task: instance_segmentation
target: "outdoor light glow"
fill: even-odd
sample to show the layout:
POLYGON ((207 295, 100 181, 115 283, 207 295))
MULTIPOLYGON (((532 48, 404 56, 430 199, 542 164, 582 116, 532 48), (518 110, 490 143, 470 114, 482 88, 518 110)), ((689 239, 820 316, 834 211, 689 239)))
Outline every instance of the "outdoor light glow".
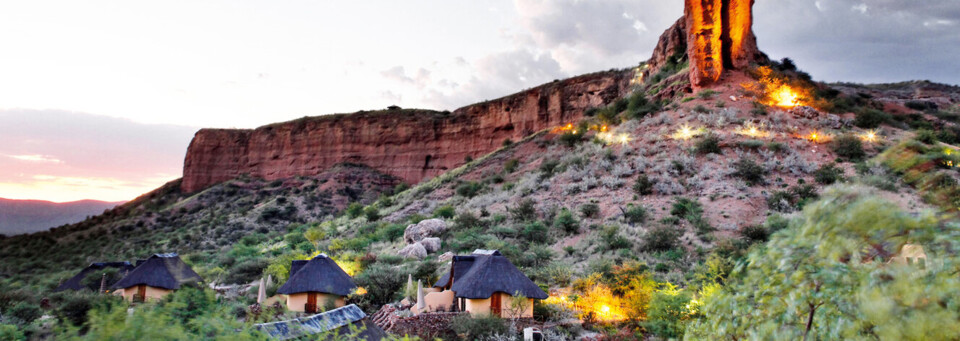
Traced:
POLYGON ((625 133, 617 134, 612 133, 608 132, 602 132, 597 134, 597 138, 604 142, 604 144, 610 145, 615 144, 627 144, 631 140, 630 135, 625 133))
POLYGON ((697 136, 703 133, 700 129, 693 129, 686 125, 682 125, 675 133, 670 136, 674 139, 683 140, 688 140, 693 137, 697 136))
POLYGON ((866 132, 858 136, 865 142, 872 143, 877 142, 879 138, 878 137, 875 131, 871 130, 866 132))
POLYGON ((367 292, 367 290, 363 287, 359 287, 355 290, 355 294, 361 296, 366 294, 367 292))
POLYGON ((765 138, 770 136, 769 132, 762 130, 762 126, 758 127, 752 123, 748 123, 743 126, 736 129, 735 134, 747 136, 755 138, 765 138))
POLYGON ((826 136, 823 134, 817 131, 811 131, 807 136, 803 137, 805 139, 812 142, 817 143, 823 142, 826 136))

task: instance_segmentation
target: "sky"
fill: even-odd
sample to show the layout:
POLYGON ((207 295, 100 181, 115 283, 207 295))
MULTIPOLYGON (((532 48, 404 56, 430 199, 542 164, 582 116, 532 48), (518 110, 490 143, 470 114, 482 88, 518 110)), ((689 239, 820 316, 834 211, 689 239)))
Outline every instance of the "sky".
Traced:
MULTIPOLYGON (((661 33, 683 14, 683 1, 643 0, 412 0, 315 1, 189 0, 144 1, 0 0, 0 197, 60 201, 86 199, 129 200, 180 176, 183 158, 193 132, 202 127, 249 128, 300 117, 398 106, 448 110, 509 94, 550 81, 595 71, 634 66, 648 58, 661 33)), ((789 57, 820 81, 888 82, 921 79, 960 85, 960 0, 756 0, 754 28, 760 48, 774 58, 789 57)))

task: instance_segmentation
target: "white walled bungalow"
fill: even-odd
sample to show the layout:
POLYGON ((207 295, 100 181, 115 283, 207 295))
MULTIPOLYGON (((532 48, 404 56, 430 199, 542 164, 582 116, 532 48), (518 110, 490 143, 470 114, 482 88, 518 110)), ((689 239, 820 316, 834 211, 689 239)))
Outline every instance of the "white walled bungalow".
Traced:
POLYGON ((303 260, 292 261, 289 279, 278 289, 277 293, 287 295, 287 309, 300 312, 317 313, 325 307, 337 308, 345 306, 345 297, 357 288, 350 276, 331 259, 322 253, 309 261, 303 260))
POLYGON ((450 270, 433 286, 444 291, 429 293, 425 299, 427 307, 444 309, 445 307, 432 307, 432 305, 441 305, 437 302, 453 297, 453 302, 447 301, 455 310, 469 312, 475 314, 491 314, 506 318, 527 318, 533 316, 533 299, 546 299, 548 295, 510 262, 497 251, 477 250, 474 254, 463 256, 454 256, 450 270), (522 311, 511 309, 511 300, 516 293, 526 297, 527 303, 522 311))
POLYGON ((155 254, 138 265, 112 287, 122 291, 122 296, 129 301, 143 301, 158 300, 170 293, 180 288, 182 284, 201 282, 202 278, 180 259, 176 252, 166 254, 155 254))

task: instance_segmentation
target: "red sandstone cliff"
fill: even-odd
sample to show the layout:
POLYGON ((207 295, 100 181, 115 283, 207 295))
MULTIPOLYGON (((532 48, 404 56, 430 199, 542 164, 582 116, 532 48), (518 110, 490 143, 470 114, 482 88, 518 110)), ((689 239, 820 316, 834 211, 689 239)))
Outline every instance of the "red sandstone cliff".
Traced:
POLYGON ((433 177, 463 164, 466 156, 477 157, 496 150, 507 139, 517 140, 537 131, 579 120, 585 109, 610 103, 627 91, 631 73, 627 71, 612 71, 586 75, 547 84, 510 96, 461 108, 451 113, 420 110, 395 110, 311 117, 266 126, 251 130, 223 129, 203 129, 197 132, 188 149, 184 165, 182 191, 190 193, 245 174, 270 180, 301 176, 315 175, 337 164, 346 162, 364 164, 382 172, 396 176, 411 184, 433 177))

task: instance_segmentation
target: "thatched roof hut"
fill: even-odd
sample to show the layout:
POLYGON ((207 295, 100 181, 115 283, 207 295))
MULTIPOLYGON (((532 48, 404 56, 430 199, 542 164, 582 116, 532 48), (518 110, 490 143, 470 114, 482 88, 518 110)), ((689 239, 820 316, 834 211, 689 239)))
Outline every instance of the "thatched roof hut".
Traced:
POLYGON ((342 296, 347 296, 357 287, 350 276, 333 260, 323 254, 321 254, 308 261, 293 261, 291 265, 291 273, 289 278, 277 291, 277 293, 289 295, 292 294, 312 292, 331 294, 342 296))
POLYGON ((141 263, 126 276, 112 286, 115 288, 127 288, 139 285, 144 285, 152 287, 174 290, 179 289, 182 284, 202 281, 203 279, 186 264, 182 261, 176 253, 169 253, 167 254, 156 254, 150 257, 141 263))
MULTIPOLYGON (((130 262, 125 261, 121 262, 100 262, 92 263, 77 274, 61 284, 53 292, 58 292, 68 290, 82 290, 89 287, 82 285, 87 276, 93 273, 103 272, 106 269, 117 269, 118 273, 118 278, 122 278, 125 274, 134 269, 134 267, 130 262)), ((106 286, 109 288, 114 284, 115 280, 111 282, 109 278, 106 286)), ((98 284, 100 278, 98 277, 98 284)))
MULTIPOLYGON (((452 283, 449 288, 456 293, 456 297, 470 299, 481 299, 490 298, 494 293, 501 292, 510 295, 521 294, 527 298, 538 299, 546 299, 548 295, 510 262, 497 251, 476 252, 472 255, 454 257, 450 274, 445 275, 452 283)), ((435 286, 445 286, 442 278, 435 286)))

